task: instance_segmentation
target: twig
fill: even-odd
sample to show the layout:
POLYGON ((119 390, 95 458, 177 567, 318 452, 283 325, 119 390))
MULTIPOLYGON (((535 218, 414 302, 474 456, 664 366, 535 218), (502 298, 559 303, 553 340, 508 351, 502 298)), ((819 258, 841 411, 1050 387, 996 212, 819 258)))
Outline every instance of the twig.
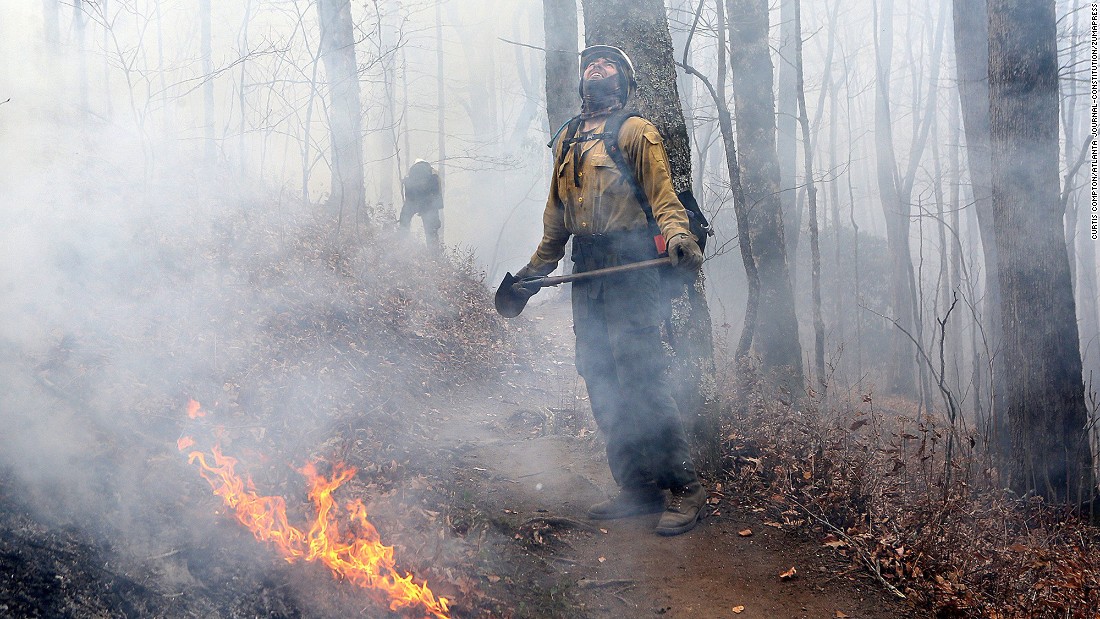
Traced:
POLYGON ((636 581, 628 579, 594 580, 582 579, 577 582, 577 586, 583 589, 589 589, 615 587, 629 587, 634 585, 636 581))
POLYGON ((598 528, 588 524, 570 518, 557 516, 541 516, 539 517, 531 518, 520 525, 521 528, 541 523, 550 526, 569 527, 595 533, 599 532, 598 528))
POLYGON ((829 529, 856 551, 865 565, 876 578, 889 592, 902 599, 907 599, 906 595, 891 584, 882 576, 880 567, 877 561, 842 530, 834 525, 826 519, 818 515, 792 497, 788 496, 788 500, 796 505, 808 516, 829 529))

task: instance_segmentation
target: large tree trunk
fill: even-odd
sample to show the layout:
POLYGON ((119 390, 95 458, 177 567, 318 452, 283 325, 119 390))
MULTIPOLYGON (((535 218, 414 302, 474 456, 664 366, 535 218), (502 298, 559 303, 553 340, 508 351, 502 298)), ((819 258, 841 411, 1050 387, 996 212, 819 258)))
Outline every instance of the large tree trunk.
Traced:
POLYGON ((361 105, 350 0, 318 0, 321 35, 321 53, 326 69, 330 103, 329 112, 332 164, 332 192, 329 203, 337 212, 337 233, 344 239, 354 231, 355 218, 365 211, 365 195, 363 165, 361 105))
POLYGON ((1010 486, 1020 494, 1034 491, 1048 499, 1061 502, 1091 499, 1094 492, 1076 317, 1059 196, 1058 143, 1058 68, 1054 0, 989 0, 992 195, 995 241, 999 258, 1003 325, 1004 403, 1010 425, 1012 450, 1005 462, 1010 486))
MULTIPOLYGON (((673 52, 664 5, 661 0, 582 0, 586 44, 608 44, 620 47, 630 56, 635 66, 638 89, 634 107, 657 126, 665 140, 673 186, 677 194, 691 189, 691 154, 687 130, 677 89, 673 52)), ((699 468, 715 470, 719 466, 717 425, 718 403, 714 380, 712 325, 705 293, 705 279, 701 269, 694 282, 683 287, 674 305, 671 337, 676 349, 674 368, 677 404, 684 419, 694 436, 699 458, 696 463, 699 468)))
POLYGON ((799 399, 805 390, 801 351, 792 289, 788 270, 783 222, 779 197, 779 163, 776 144, 775 107, 773 96, 773 71, 768 44, 768 0, 727 0, 726 6, 729 17, 737 137, 741 178, 749 211, 750 234, 760 282, 759 306, 768 310, 757 314, 753 346, 764 371, 775 383, 799 399))
POLYGON ((579 81, 577 44, 578 40, 578 18, 576 0, 543 0, 546 95, 547 116, 551 135, 566 122, 576 114, 580 107, 578 87, 579 81))
MULTIPOLYGON (((953 22, 957 77, 966 145, 966 154, 984 259, 985 289, 983 308, 984 331, 988 340, 985 347, 994 357, 993 375, 981 374, 975 380, 975 400, 979 405, 978 415, 991 419, 993 436, 989 437, 1001 452, 1009 449, 1009 437, 1004 411, 1000 405, 999 386, 1003 384, 1002 364, 997 361, 1001 332, 999 267, 996 246, 993 237, 989 103, 989 44, 986 0, 953 0, 953 22), (993 403, 994 410, 982 410, 987 398, 993 403), (979 392, 991 388, 992 396, 979 392)), ((975 368, 988 368, 991 360, 980 351, 974 351, 980 358, 975 361, 975 368)))

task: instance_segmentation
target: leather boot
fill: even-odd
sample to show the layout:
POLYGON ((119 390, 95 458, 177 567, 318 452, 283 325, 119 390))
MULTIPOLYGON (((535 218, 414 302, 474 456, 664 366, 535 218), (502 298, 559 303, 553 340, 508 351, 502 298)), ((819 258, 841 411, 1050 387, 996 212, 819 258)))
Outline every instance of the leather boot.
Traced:
POLYGON ((670 536, 684 533, 695 527, 698 521, 700 512, 706 501, 707 494, 700 482, 696 481, 687 485, 671 489, 671 498, 667 507, 661 516, 655 530, 660 535, 670 536))
POLYGON ((608 500, 591 506, 587 514, 588 518, 597 520, 614 519, 638 515, 661 512, 665 505, 663 493, 655 487, 621 489, 608 500))

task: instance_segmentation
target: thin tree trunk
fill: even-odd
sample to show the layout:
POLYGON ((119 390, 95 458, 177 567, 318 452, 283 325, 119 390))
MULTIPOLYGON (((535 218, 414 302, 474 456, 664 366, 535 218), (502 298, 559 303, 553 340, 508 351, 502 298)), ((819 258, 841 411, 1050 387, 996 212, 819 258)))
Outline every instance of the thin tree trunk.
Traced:
POLYGON ((580 107, 580 100, 578 90, 579 77, 578 68, 578 17, 576 0, 543 0, 544 32, 546 53, 545 60, 546 102, 549 130, 551 134, 576 114, 580 107))
POLYGON ((397 49, 401 40, 400 17, 395 3, 376 3, 378 26, 378 54, 381 60, 383 101, 382 108, 381 129, 378 133, 381 157, 376 168, 378 175, 379 190, 378 199, 383 205, 395 205, 395 176, 404 172, 401 159, 402 155, 398 147, 399 141, 396 108, 397 49))
POLYGON ((768 0, 726 0, 729 17, 737 137, 740 148, 740 173, 749 207, 750 234, 760 281, 760 304, 769 310, 758 314, 754 337, 754 350, 759 356, 762 368, 777 385, 799 400, 805 393, 801 347, 785 248, 783 221, 779 196, 779 162, 776 148, 774 100, 772 95, 773 71, 768 44, 768 0))
POLYGON ((796 86, 798 69, 795 65, 796 47, 801 45, 801 41, 795 41, 800 35, 795 28, 798 0, 779 0, 779 36, 777 78, 777 96, 776 139, 779 164, 779 189, 784 231, 785 250, 791 283, 795 287, 797 280, 797 262, 802 213, 797 198, 799 192, 797 178, 797 154, 798 112, 796 86))
MULTIPOLYGON (((240 113, 238 143, 238 160, 239 174, 243 177, 247 175, 247 166, 248 162, 246 142, 247 126, 246 90, 247 86, 246 80, 247 76, 247 62, 241 62, 238 89, 238 104, 240 113)), ((246 0, 245 5, 245 11, 241 27, 240 42, 240 53, 243 58, 249 55, 248 42, 249 27, 251 19, 252 0, 246 0)))
POLYGON ((820 280, 821 262, 819 240, 817 191, 814 175, 813 156, 813 144, 810 138, 810 129, 806 103, 803 69, 803 48, 801 36, 801 0, 793 0, 793 12, 795 47, 794 63, 796 79, 796 90, 798 109, 798 121, 801 126, 806 184, 809 207, 809 232, 811 256, 812 309, 814 332, 814 358, 817 383, 823 399, 827 394, 828 382, 826 373, 824 355, 825 333, 821 307, 821 284, 820 280))
MULTIPOLYGON (((712 85, 707 77, 690 65, 686 53, 682 63, 683 68, 702 82, 711 94, 716 110, 733 198, 740 251, 746 274, 748 290, 744 324, 735 353, 735 358, 740 361, 746 360, 753 342, 759 298, 759 275, 753 252, 747 204, 740 173, 732 117, 727 103, 726 90, 726 29, 725 8, 723 0, 717 0, 716 30, 718 34, 718 51, 717 86, 712 85)), ((692 34, 697 27, 703 3, 701 0, 692 28, 692 34)))
POLYGON ((1004 399, 1011 430, 1012 450, 1006 461, 1009 485, 1020 494, 1035 492, 1054 502, 1079 502, 1092 499, 1095 491, 1087 432, 1077 322, 1063 228, 1064 213, 1058 198, 1058 69, 1054 0, 992 0, 988 1, 990 50, 990 95, 994 231, 1000 266, 1002 315, 1013 319, 1003 321, 1004 399))
POLYGON ((329 91, 329 116, 332 162, 332 194, 328 203, 337 213, 337 234, 342 242, 350 241, 356 230, 356 218, 365 212, 365 196, 362 139, 362 114, 350 0, 317 0, 321 27, 321 56, 325 66, 329 91))
POLYGON ((200 52, 203 76, 204 126, 204 161, 208 166, 212 166, 216 159, 216 151, 214 121, 215 112, 214 107, 214 79, 212 62, 211 33, 212 26, 211 5, 211 0, 199 0, 200 24, 200 52))
POLYGON ((436 66, 437 70, 436 81, 437 103, 437 171, 441 184, 441 188, 445 193, 446 185, 445 181, 446 175, 447 156, 446 143, 446 96, 444 80, 445 70, 445 54, 443 36, 443 25, 441 9, 442 2, 436 2, 435 9, 436 66))
POLYGON ((73 0, 73 12, 77 57, 78 103, 81 115, 90 115, 87 59, 86 40, 86 23, 85 6, 83 0, 73 0))
MULTIPOLYGON (((910 274, 912 269, 909 239, 910 204, 903 197, 899 189, 902 183, 895 156, 892 129, 890 90, 890 73, 893 39, 893 0, 883 0, 880 12, 876 3, 875 18, 876 79, 875 136, 878 186, 886 224, 889 251, 892 298, 891 305, 897 325, 911 335, 915 335, 914 291, 910 274)), ((917 396, 915 380, 917 371, 911 343, 905 333, 895 331, 891 336, 892 362, 889 367, 889 389, 894 393, 911 396, 917 396)))
POLYGON ((60 0, 42 0, 43 10, 43 37, 49 52, 55 55, 59 53, 60 49, 60 0))

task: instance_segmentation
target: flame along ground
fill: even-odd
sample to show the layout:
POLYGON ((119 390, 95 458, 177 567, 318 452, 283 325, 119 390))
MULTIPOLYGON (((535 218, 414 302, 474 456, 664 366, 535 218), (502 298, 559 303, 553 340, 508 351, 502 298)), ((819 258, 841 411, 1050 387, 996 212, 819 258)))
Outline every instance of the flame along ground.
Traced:
MULTIPOLYGON (((300 560, 320 562, 329 567, 335 577, 344 579, 366 589, 373 599, 395 611, 422 611, 424 618, 449 619, 447 599, 435 596, 427 586, 414 583, 411 574, 398 575, 391 546, 382 545, 378 531, 368 520, 365 505, 359 500, 348 502, 345 507, 351 523, 347 530, 341 530, 337 520, 339 510, 332 495, 336 489, 355 475, 356 469, 340 463, 335 465, 330 478, 320 474, 313 463, 306 464, 300 471, 308 480, 309 498, 316 509, 316 516, 307 531, 294 526, 287 519, 285 499, 277 496, 262 496, 257 493, 250 478, 242 478, 235 473, 236 459, 223 454, 216 444, 209 454, 192 450, 188 455, 189 463, 198 463, 201 475, 210 483, 214 491, 234 513, 237 520, 252 532, 256 539, 269 543, 290 563, 300 560), (213 465, 207 460, 212 455, 213 465)), ((179 450, 184 451, 196 443, 185 435, 176 442, 179 450)), ((198 404, 192 400, 188 407, 189 416, 198 410, 198 404)))

